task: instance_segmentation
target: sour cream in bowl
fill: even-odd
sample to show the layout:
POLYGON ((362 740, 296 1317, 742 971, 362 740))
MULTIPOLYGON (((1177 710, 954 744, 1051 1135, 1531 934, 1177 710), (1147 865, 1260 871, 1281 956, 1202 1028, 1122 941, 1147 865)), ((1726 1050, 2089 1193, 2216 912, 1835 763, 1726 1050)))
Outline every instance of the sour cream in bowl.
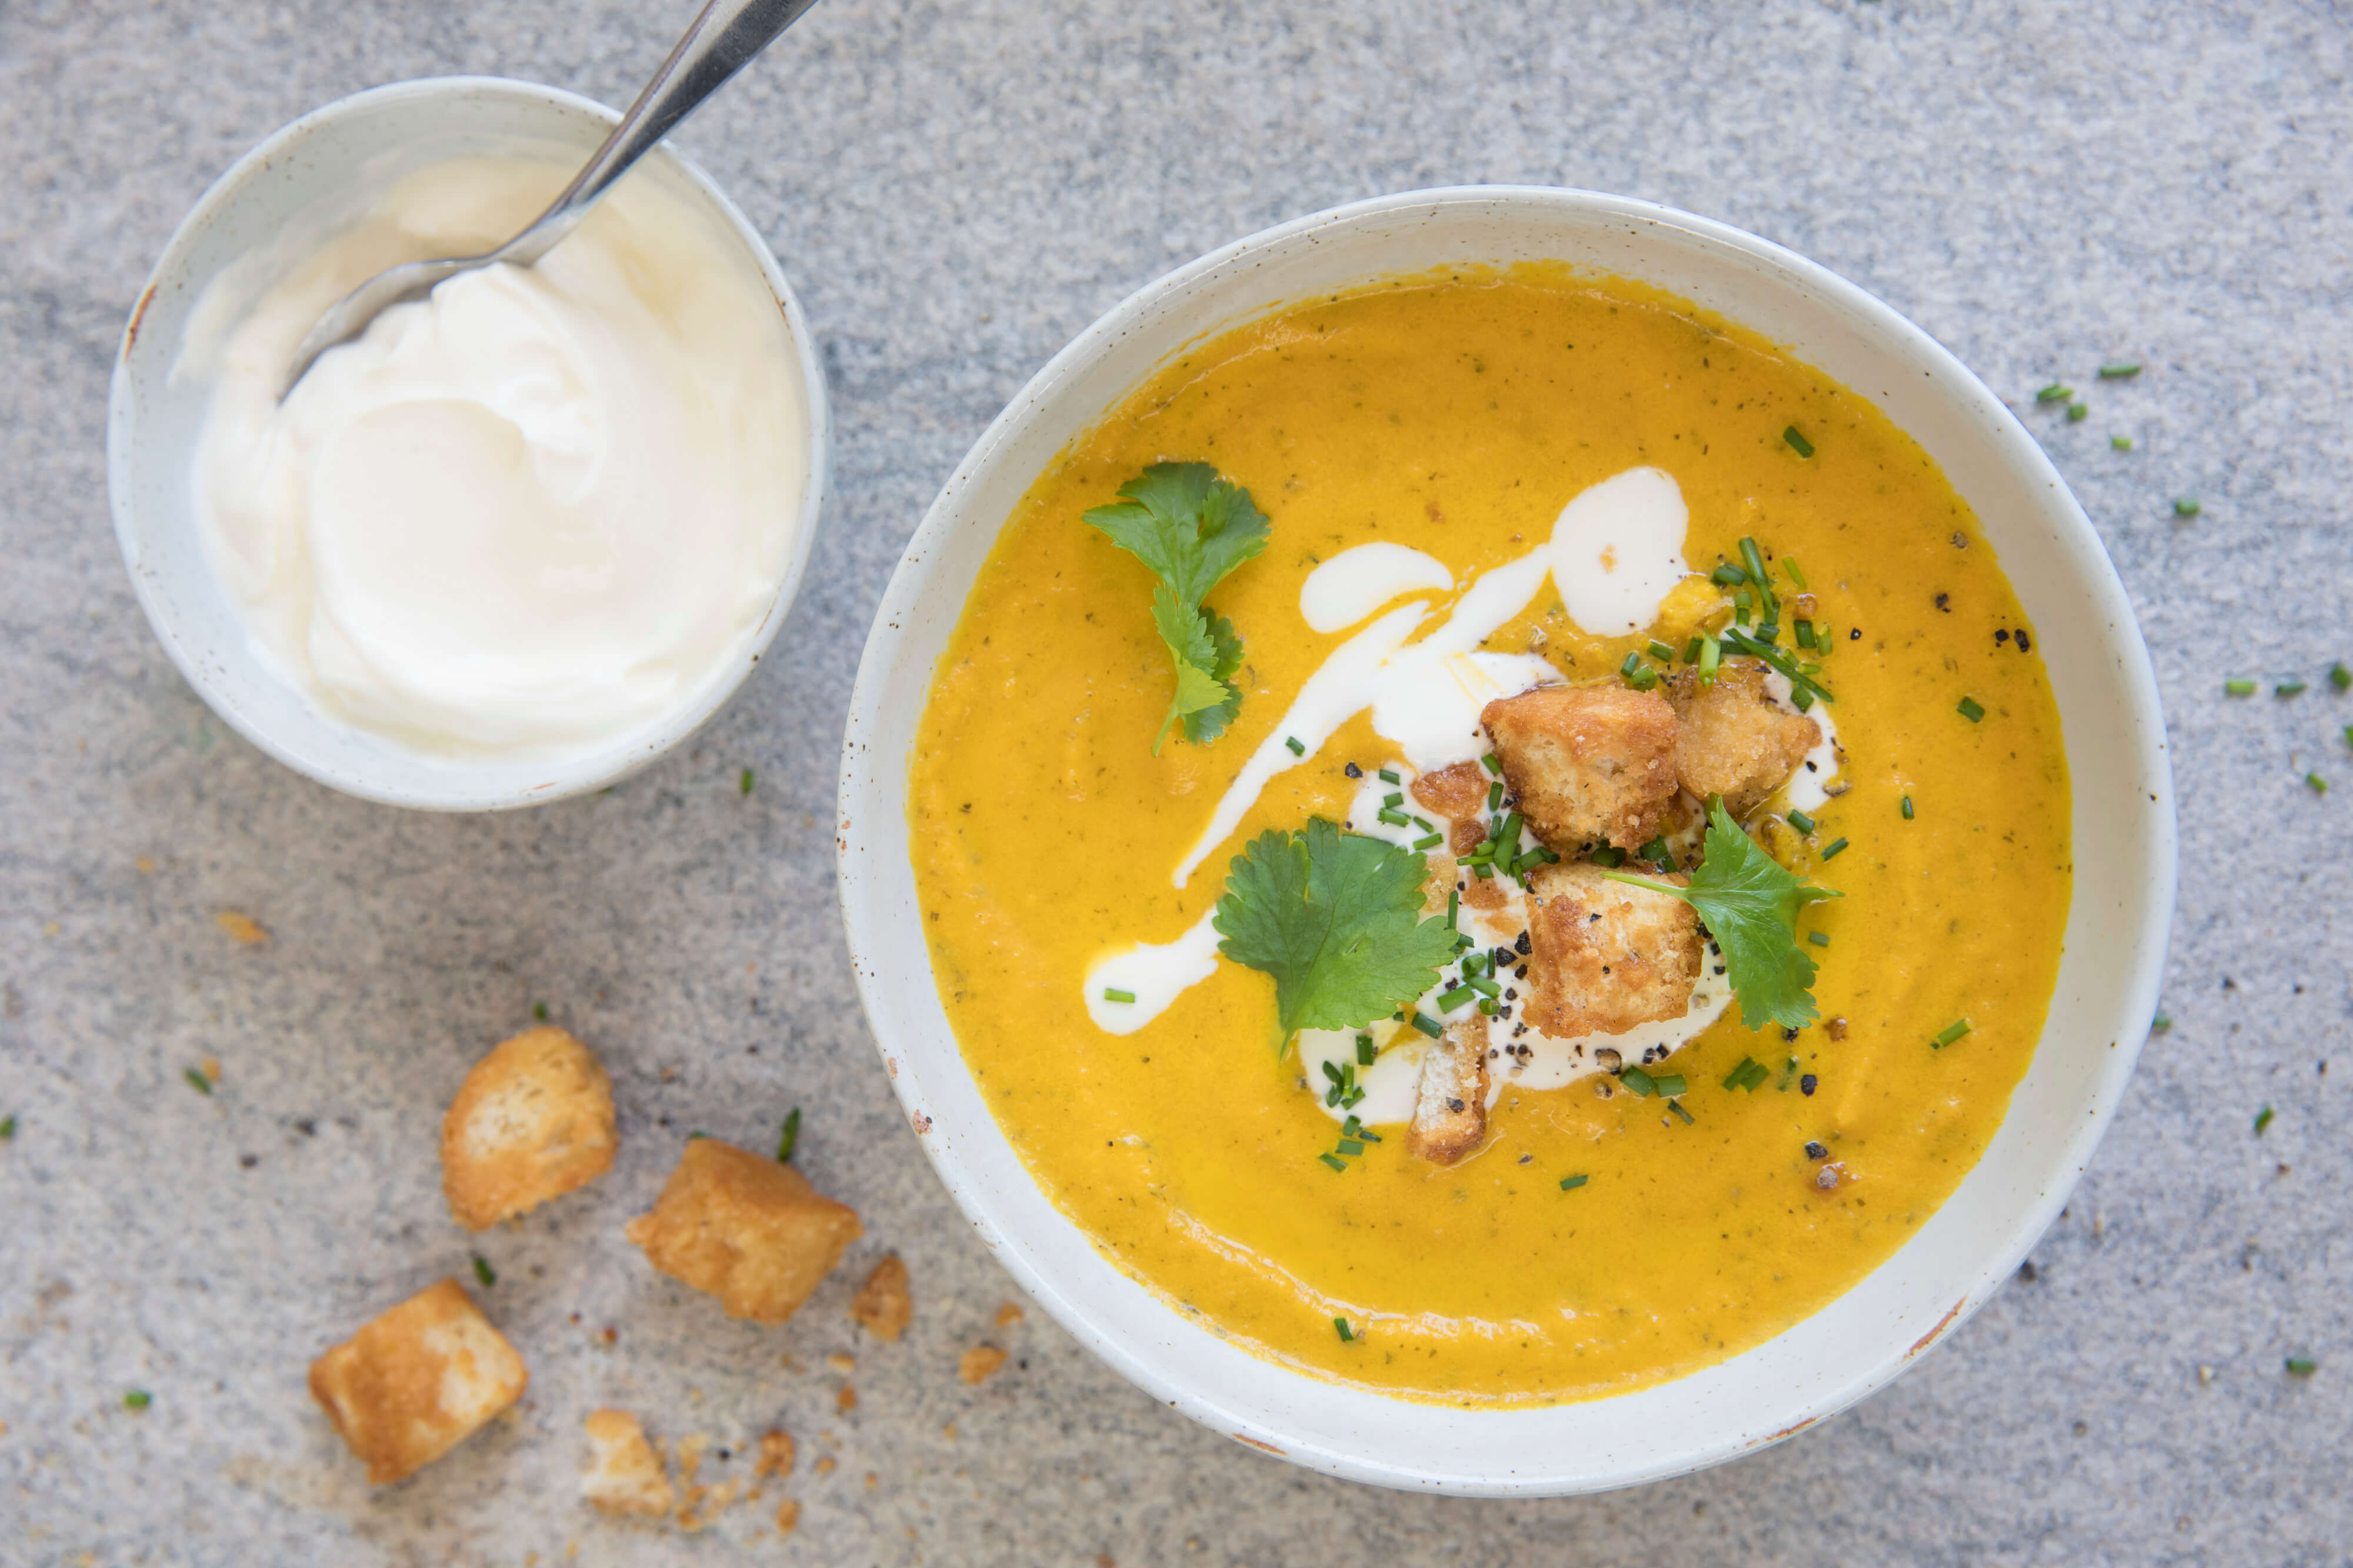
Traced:
POLYGON ((453 278, 425 300, 395 308, 277 397, 294 342, 324 309, 365 277, 405 259, 489 249, 541 209, 613 119, 588 101, 520 83, 458 78, 382 88, 328 107, 279 133, 223 178, 175 236, 126 333, 111 409, 110 473, 120 537, 144 605, 165 647, 216 710, 266 751, 334 788, 396 804, 442 809, 490 809, 555 798, 607 783, 676 743, 723 703, 774 637, 806 562, 826 477, 824 384, 796 300, 758 237, 709 182, 665 149, 649 158, 537 268, 495 267, 453 278))

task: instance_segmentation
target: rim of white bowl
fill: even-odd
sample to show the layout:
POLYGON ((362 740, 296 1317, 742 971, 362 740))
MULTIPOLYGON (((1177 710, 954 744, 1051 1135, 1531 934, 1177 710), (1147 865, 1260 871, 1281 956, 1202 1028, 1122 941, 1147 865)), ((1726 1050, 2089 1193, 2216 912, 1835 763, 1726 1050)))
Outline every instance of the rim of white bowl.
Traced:
MULTIPOLYGON (((533 771, 546 780, 530 786, 489 788, 468 781, 480 771, 513 763, 436 760, 449 783, 441 792, 403 790, 301 752, 222 694, 202 658, 182 635, 178 612, 142 567, 128 468, 135 418, 132 358, 142 317, 196 243, 250 183, 324 125, 392 103, 463 93, 540 104, 576 113, 610 127, 621 113, 577 92, 522 79, 484 75, 450 75, 385 83, 321 105, 279 129, 247 152, 210 184, 174 230, 126 320, 111 377, 107 427, 107 468, 111 512, 120 552, 143 613, 171 661, 215 714, 264 753, 317 783, 360 799, 412 809, 454 812, 500 811, 548 804, 610 785, 640 770, 691 736, 729 702, 765 657, 797 600, 824 513, 832 447, 830 406, 823 362, 801 305, 774 253, 752 223, 706 172, 665 139, 645 156, 664 161, 715 211, 746 247, 785 319, 800 374, 808 429, 808 468, 799 498, 797 539, 773 600, 732 679, 722 679, 669 719, 571 758, 555 760, 533 771)), ((322 724, 351 730, 306 702, 322 724)))
MULTIPOLYGON (((1303 216, 1241 238, 1148 283, 1095 321, 1043 366, 982 435, 915 531, 877 609, 852 693, 839 785, 838 857, 847 948, 877 1047, 925 1152, 960 1209, 1023 1288, 1082 1342, 1134 1384, 1206 1426, 1303 1468, 1388 1488, 1483 1496, 1560 1495, 1611 1489, 1689 1473, 1773 1445, 1876 1392, 1992 1296, 2063 1209, 2116 1109, 2144 1042, 2162 977, 2176 888, 2176 828, 2168 748, 2154 671, 2123 585, 2089 521, 2041 447, 1980 379, 1921 328, 1866 290, 1800 255, 1732 226, 1634 198, 1563 187, 1472 184, 1374 197, 1303 216), (2101 641, 2126 697, 2120 731, 2147 804, 2133 798, 2133 827, 2147 848, 2140 908, 2119 914, 2133 942, 2108 1015, 2109 1049, 2073 1131, 2046 1166, 2061 1173, 1982 1254, 1965 1294, 1904 1349, 1899 1341, 1820 1386, 1794 1390, 1776 1415, 1616 1469, 1583 1470, 1542 1455, 1526 1473, 1468 1473, 1397 1458, 1377 1429, 1413 1427, 1436 1410, 1495 1423, 1565 1410, 1599 1408, 1701 1384, 1768 1349, 1780 1336, 1697 1373, 1628 1394, 1573 1404, 1469 1412, 1372 1393, 1365 1415, 1391 1416, 1342 1440, 1313 1439, 1172 1375, 1163 1364, 1177 1342, 1216 1336, 1086 1245, 1092 1265, 1064 1244, 1062 1265, 1106 1272, 1153 1310, 1113 1323, 1081 1303, 1039 1257, 1047 1245, 1084 1235, 1036 1183, 971 1082, 922 953, 920 986, 886 935, 886 879, 893 870, 911 879, 905 817, 907 755, 880 753, 870 742, 925 587, 923 564, 960 523, 961 500, 1047 395, 1144 322, 1159 301, 1269 248, 1374 217, 1461 205, 1538 206, 1665 227, 1739 254, 1782 277, 1787 287, 1825 297, 1972 405, 2012 465, 2052 495, 2058 544, 2106 627, 2101 641), (929 1110, 939 1102, 882 1022, 915 989, 913 1006, 945 1032, 966 1097, 982 1110, 973 1125, 946 1126, 929 1110), (1011 1160, 1023 1190, 987 1191, 965 1150, 1011 1160), (1015 1207, 1046 1219, 1038 1235, 1020 1229, 1015 1207)), ((1229 1345, 1229 1353, 1249 1357, 1268 1384, 1298 1384, 1302 1398, 1345 1386, 1229 1345)), ((1830 1312, 1910 1255, 1937 1216, 1933 1214, 1896 1252, 1850 1289, 1787 1331, 1830 1312)), ((1991 1146, 1938 1212, 1951 1207, 1990 1159, 1991 1146)), ((1244 313, 1211 330, 1213 335, 1255 317, 1244 313)))

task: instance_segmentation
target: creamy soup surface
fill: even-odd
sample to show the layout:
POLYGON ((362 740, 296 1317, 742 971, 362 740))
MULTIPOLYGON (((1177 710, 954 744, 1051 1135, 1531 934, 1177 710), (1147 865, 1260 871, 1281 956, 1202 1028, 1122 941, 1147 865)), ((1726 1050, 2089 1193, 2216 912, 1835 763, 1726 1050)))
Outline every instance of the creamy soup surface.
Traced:
POLYGON ((1750 332, 1637 284, 1544 265, 1418 275, 1294 306, 1193 346, 1058 457, 1008 520, 936 673, 912 769, 910 845, 941 999, 991 1110, 1042 1188, 1112 1260, 1210 1329, 1286 1365, 1405 1397, 1465 1404, 1540 1404, 1611 1394, 1692 1373, 1763 1342, 1846 1291, 1914 1235, 1983 1153, 2035 1048, 2055 979, 2070 893, 2069 786, 2057 710, 2031 627, 1971 513, 1927 456, 1868 402, 1750 332), (1275 1051, 1276 989, 1268 975, 1219 957, 1207 919, 1249 841, 1320 817, 1409 847, 1430 842, 1409 785, 1442 762, 1453 709, 1318 709, 1310 679, 1368 638, 1402 649, 1470 628, 1455 663, 1474 703, 1532 683, 1622 683, 1630 658, 1671 685, 1698 637, 1753 612, 1714 577, 1747 538, 1760 546, 1779 599, 1810 611, 1806 664, 1823 690, 1820 747, 1744 824, 1777 861, 1841 896, 1799 917, 1820 1021, 1799 1030, 1746 1027, 1710 949, 1687 1017, 1624 1037, 1624 1061, 1683 1092, 1638 1092, 1587 1037, 1520 1056, 1506 909, 1476 936, 1503 943, 1490 1021, 1469 995, 1442 1021, 1493 1030, 1483 1127, 1451 1163, 1413 1156, 1405 1127, 1421 1035, 1383 1019, 1360 1069, 1351 1035, 1311 1033, 1275 1051), (1159 462, 1208 463, 1270 519, 1267 546, 1207 595, 1244 643, 1237 717, 1208 744, 1160 733, 1173 689, 1146 570, 1082 517, 1159 462), (1377 824, 1388 770, 1403 782, 1405 826, 1377 824), (1680 520, 1672 560, 1631 558, 1680 520), (1338 1107, 1328 1091, 1345 1066, 1366 1092, 1338 1107))

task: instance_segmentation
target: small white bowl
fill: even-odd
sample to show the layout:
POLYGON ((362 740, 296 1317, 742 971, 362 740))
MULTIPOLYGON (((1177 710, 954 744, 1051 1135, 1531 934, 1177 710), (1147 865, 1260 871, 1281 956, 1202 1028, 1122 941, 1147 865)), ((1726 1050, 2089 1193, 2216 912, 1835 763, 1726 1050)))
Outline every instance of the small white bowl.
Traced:
POLYGON ((1922 331, 1861 289, 1793 253, 1726 226, 1627 198, 1550 188, 1466 187, 1386 196, 1293 222, 1228 247, 1149 285, 1097 322, 1050 363, 984 435, 920 526, 882 599, 853 692, 839 794, 839 870, 849 949, 879 1047, 926 1152, 963 1210, 1023 1286, 1082 1342, 1144 1389, 1240 1442, 1327 1473, 1394 1487, 1482 1495, 1581 1493, 1671 1477, 1776 1442, 1878 1389, 2000 1287, 2060 1210, 2118 1102, 2149 1025, 2164 958, 2176 879, 2171 783, 2154 675, 2123 590, 2088 521, 2034 440, 1983 384, 1922 331), (1417 1404, 1322 1381, 1255 1356, 1182 1314, 1113 1265, 1031 1180, 977 1091, 923 963, 927 946, 906 847, 908 761, 934 671, 981 565, 1018 499, 1057 452, 1184 346, 1286 303, 1376 278, 1457 263, 1545 258, 1648 281, 1756 330, 1873 401, 1930 453, 1973 507, 2034 625, 2060 707, 2073 779, 2073 896, 2057 987, 2037 1054, 1983 1160, 1915 1237, 1855 1288, 1818 1313, 1717 1367, 1632 1394, 1541 1409, 1483 1410, 1417 1404))
POLYGON ((207 560, 193 495, 194 456, 210 388, 172 374, 191 311, 213 280, 240 259, 302 230, 355 216, 405 174, 449 157, 512 151, 584 162, 619 117, 591 100, 544 86, 495 78, 453 77, 389 84, 335 101, 286 126, 241 159, 206 192, 174 234, 130 317, 112 376, 108 423, 108 482, 118 540, 139 599, 165 650, 203 699, 230 725, 270 756, 327 785, 373 801, 428 810, 493 810, 543 803, 607 785, 674 746, 711 717, 755 666, 783 621, 802 579, 827 486, 830 428, 824 375, 806 319, 776 259, 747 220, 703 174, 664 144, 628 176, 656 180, 723 219, 757 266, 787 326, 806 412, 808 470, 798 501, 798 535, 773 602, 748 648, 655 721, 611 742, 551 760, 455 760, 428 756, 334 720, 262 661, 207 560))

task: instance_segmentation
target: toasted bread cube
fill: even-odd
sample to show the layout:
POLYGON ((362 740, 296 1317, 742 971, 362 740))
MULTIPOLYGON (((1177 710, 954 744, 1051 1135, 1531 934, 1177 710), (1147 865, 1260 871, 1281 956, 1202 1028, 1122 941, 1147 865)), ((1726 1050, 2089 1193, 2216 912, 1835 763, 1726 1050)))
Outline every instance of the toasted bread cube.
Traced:
POLYGON ((617 1145, 610 1080, 592 1052, 564 1029, 543 1026, 497 1045, 467 1076, 445 1117, 441 1144, 444 1188, 454 1218, 470 1230, 481 1230, 582 1186, 611 1167, 617 1145))
POLYGON ((656 1269, 715 1298, 729 1316, 772 1323, 783 1322, 799 1308, 863 1231, 856 1212, 817 1193, 795 1167, 713 1139, 691 1139, 652 1211, 629 1223, 626 1232, 656 1269))
POLYGON ((896 1342, 912 1321, 913 1310, 907 1267, 899 1256, 892 1253, 876 1265, 852 1302, 852 1314, 867 1331, 881 1340, 896 1342))
POLYGON ((1484 1140, 1486 1100, 1490 1085, 1487 1065, 1487 1032, 1484 1017, 1472 1017, 1450 1026, 1444 1037, 1425 1049, 1417 1080, 1415 1108, 1408 1128, 1406 1148, 1409 1153, 1440 1165, 1455 1163, 1477 1149, 1484 1140))
POLYGON ((1526 824, 1547 847, 1567 857, 1597 841, 1635 848, 1651 839, 1675 787, 1676 717, 1663 697, 1611 682, 1589 687, 1542 687, 1487 704, 1481 716, 1499 754, 1506 784, 1526 824))
POLYGON ((593 1412, 584 1421, 591 1449, 589 1461, 581 1477, 582 1497, 603 1512, 618 1515, 663 1516, 675 1505, 676 1494, 659 1458, 648 1441, 637 1417, 625 1411, 608 1408, 593 1412))
POLYGON ((1820 738, 1820 728, 1812 719, 1786 710, 1771 700, 1766 686, 1766 667, 1757 659, 1738 658, 1724 661, 1711 685, 1699 685, 1696 671, 1684 670, 1669 684, 1669 696, 1681 722, 1675 747, 1675 771, 1680 786, 1703 800, 1720 795, 1733 817, 1746 818, 1783 785, 1820 738))
POLYGON ((400 1481, 447 1452, 514 1402, 528 1383, 524 1363, 454 1279, 445 1279, 381 1314, 311 1363, 310 1388, 355 1457, 366 1464, 369 1481, 379 1486, 400 1481))
MULTIPOLYGON (((1642 1025, 1682 1017, 1700 974, 1704 949, 1695 914, 1688 905, 1664 894, 1610 879, 1594 864, 1579 862, 1540 867, 1530 879, 1534 907, 1529 926, 1532 948, 1522 1021, 1555 1038, 1627 1032, 1642 1025)), ((1689 879, 1679 874, 1654 879, 1683 887, 1689 879)))
POLYGON ((967 1349, 959 1359, 958 1373, 961 1381, 969 1385, 979 1384, 996 1373, 1008 1360, 1008 1352, 996 1346, 982 1344, 967 1349))

